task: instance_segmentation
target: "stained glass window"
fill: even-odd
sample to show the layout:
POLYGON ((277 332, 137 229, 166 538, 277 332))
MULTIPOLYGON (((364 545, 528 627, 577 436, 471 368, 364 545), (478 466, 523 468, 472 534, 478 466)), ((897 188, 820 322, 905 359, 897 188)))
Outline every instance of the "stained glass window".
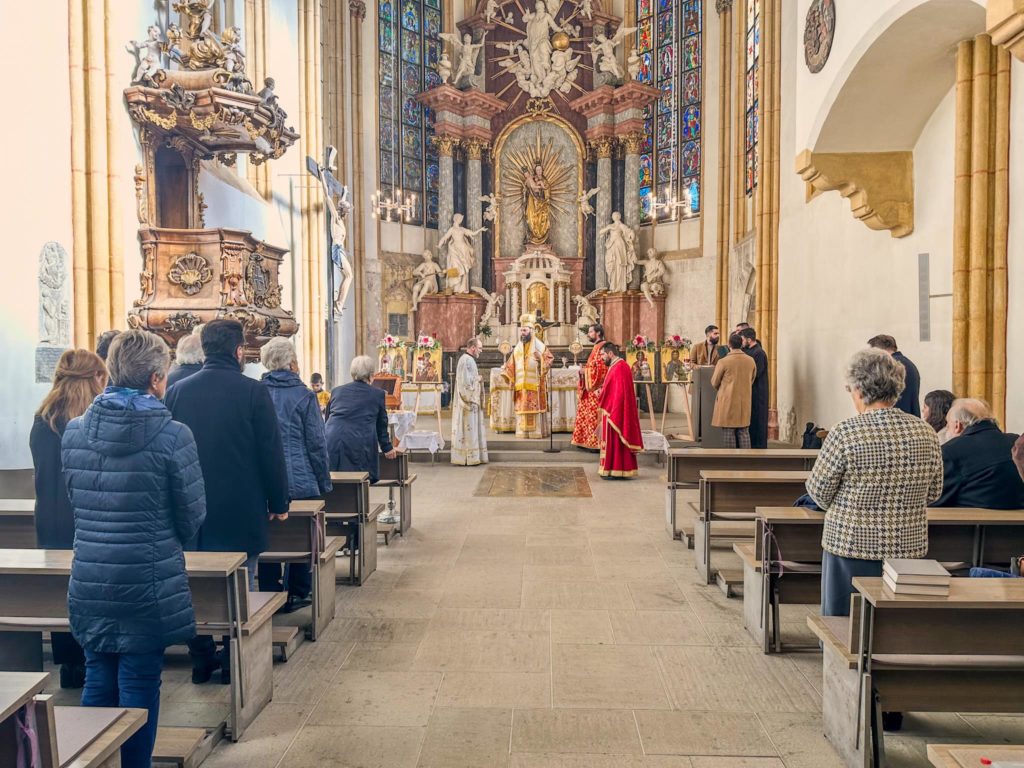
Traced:
MULTIPOLYGON (((701 202, 702 98, 702 62, 703 0, 636 0, 636 49, 640 59, 639 81, 662 90, 662 98, 644 109, 644 128, 640 159, 641 223, 653 223, 655 216, 651 209, 653 197, 661 203, 672 197, 682 199, 684 191, 690 196, 692 213, 699 214, 701 202)), ((672 210, 658 209, 656 216, 659 220, 671 218, 672 210)))
POLYGON ((752 194, 757 185, 758 162, 757 155, 757 147, 759 136, 758 111, 759 98, 758 77, 758 68, 761 40, 760 15, 760 0, 746 0, 746 52, 745 97, 745 187, 748 196, 752 194))
POLYGON ((378 0, 378 25, 379 185, 385 199, 397 199, 400 192, 405 199, 415 195, 415 205, 406 219, 408 223, 437 227, 439 166, 437 150, 429 140, 433 133, 434 117, 432 110, 419 104, 415 96, 441 83, 435 67, 441 52, 441 0, 378 0))

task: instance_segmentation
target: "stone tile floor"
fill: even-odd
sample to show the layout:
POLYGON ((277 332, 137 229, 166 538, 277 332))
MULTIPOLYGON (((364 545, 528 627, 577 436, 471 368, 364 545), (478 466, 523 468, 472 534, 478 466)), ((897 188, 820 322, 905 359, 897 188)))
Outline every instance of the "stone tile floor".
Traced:
MULTIPOLYGON (((821 655, 807 651, 764 657, 742 627, 742 602, 698 583, 691 553, 664 532, 664 470, 644 467, 637 481, 601 481, 591 455, 579 454, 593 497, 479 497, 474 494, 489 468, 417 467, 413 531, 379 550, 379 569, 362 588, 338 587, 337 617, 320 642, 304 644, 288 663, 275 665, 275 698, 238 744, 222 742, 204 765, 210 768, 268 768, 310 766, 405 768, 833 768, 839 761, 821 733, 821 655)), ((892 768, 924 768, 926 742, 1024 742, 1024 717, 908 714, 903 733, 886 738, 892 768)), ((162 724, 205 724, 222 717, 229 689, 219 685, 191 686, 185 655, 174 655, 164 676, 162 724)), ((798 607, 784 617, 793 632, 802 632, 804 611, 798 607)))

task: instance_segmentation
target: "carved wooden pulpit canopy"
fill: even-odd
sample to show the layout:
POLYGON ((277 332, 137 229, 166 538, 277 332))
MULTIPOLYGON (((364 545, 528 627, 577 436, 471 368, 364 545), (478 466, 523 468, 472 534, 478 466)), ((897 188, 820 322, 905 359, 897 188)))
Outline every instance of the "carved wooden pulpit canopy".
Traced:
POLYGON ((137 59, 133 82, 124 94, 129 115, 138 128, 144 159, 135 172, 139 237, 143 259, 139 296, 128 316, 128 325, 160 334, 171 346, 201 323, 230 316, 244 325, 247 358, 258 359, 259 348, 273 336, 292 336, 299 328, 292 312, 282 307, 279 272, 286 250, 258 240, 249 231, 229 228, 205 228, 204 211, 206 207, 199 189, 200 161, 213 159, 233 166, 239 153, 247 153, 255 165, 280 157, 298 139, 274 93, 274 81, 268 77, 258 93, 245 75, 245 61, 238 28, 232 27, 216 34, 212 29, 211 0, 185 0, 172 4, 181 24, 151 25, 147 39, 129 44, 137 59))

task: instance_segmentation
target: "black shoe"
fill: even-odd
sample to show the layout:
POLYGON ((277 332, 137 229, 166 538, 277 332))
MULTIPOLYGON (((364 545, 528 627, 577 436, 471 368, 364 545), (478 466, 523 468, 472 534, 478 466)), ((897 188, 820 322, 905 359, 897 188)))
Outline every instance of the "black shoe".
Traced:
POLYGON ((882 726, 884 731, 891 732, 897 732, 901 730, 903 721, 903 712, 882 712, 882 726))
POLYGON ((311 605, 312 601, 310 597, 305 597, 289 596, 284 606, 280 609, 280 613, 289 614, 311 605))
POLYGON ((84 686, 85 678, 85 666, 82 664, 62 664, 60 668, 60 687, 63 689, 80 689, 84 686))
POLYGON ((221 665, 217 659, 205 662, 197 662, 193 664, 191 679, 193 684, 203 684, 210 681, 214 673, 221 665))

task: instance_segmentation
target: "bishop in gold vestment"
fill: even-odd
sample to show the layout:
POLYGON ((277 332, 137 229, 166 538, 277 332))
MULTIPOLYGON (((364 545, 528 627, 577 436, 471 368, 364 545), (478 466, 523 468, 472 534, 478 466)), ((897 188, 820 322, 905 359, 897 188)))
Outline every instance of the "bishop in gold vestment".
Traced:
POLYGON ((521 318, 520 339, 505 364, 503 373, 513 386, 516 417, 516 437, 542 439, 549 435, 547 376, 553 357, 546 345, 534 336, 532 326, 533 318, 527 314, 521 318))

